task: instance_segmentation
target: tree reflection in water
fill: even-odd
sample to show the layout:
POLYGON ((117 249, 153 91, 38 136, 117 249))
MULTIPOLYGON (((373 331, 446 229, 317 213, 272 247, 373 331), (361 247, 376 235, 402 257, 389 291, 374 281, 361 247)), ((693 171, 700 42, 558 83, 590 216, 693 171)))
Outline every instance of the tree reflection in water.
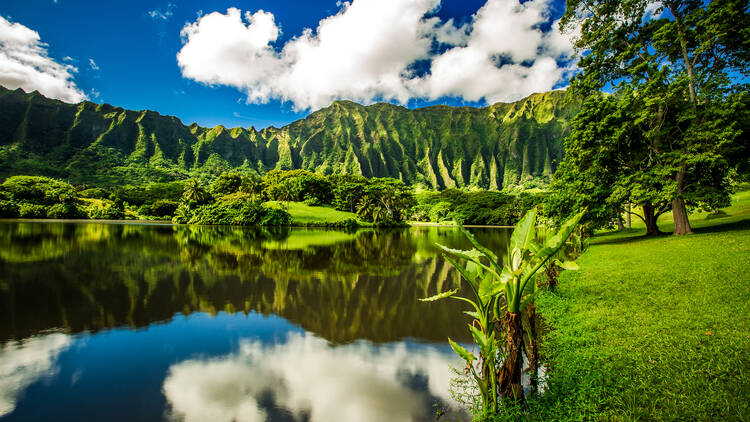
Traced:
MULTIPOLYGON (((464 338, 463 322, 452 317, 462 310, 461 303, 422 304, 417 299, 460 285, 457 275, 438 254, 434 242, 465 248, 462 237, 454 229, 428 228, 383 231, 365 230, 351 232, 279 228, 273 229, 232 227, 130 225, 86 223, 4 223, 0 224, 0 315, 4 322, 0 327, 0 340, 24 338, 42 330, 61 329, 72 334, 125 325, 138 327, 169 319, 176 313, 256 312, 279 315, 334 343, 345 343, 361 338, 383 343, 409 337, 442 342, 446 337, 464 338)), ((485 236, 501 248, 507 239, 506 231, 485 236)))

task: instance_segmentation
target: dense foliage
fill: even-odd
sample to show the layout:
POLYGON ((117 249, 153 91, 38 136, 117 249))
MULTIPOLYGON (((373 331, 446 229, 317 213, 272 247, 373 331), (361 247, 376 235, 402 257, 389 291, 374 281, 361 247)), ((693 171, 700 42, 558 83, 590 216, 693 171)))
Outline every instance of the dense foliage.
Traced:
POLYGON ((582 70, 570 83, 574 92, 588 98, 572 125, 573 129, 566 143, 566 157, 556 176, 557 199, 573 208, 587 201, 597 222, 621 213, 625 201, 642 207, 643 212, 637 215, 646 222, 649 234, 659 233, 655 220, 659 214, 672 210, 676 234, 692 233, 688 217, 688 207, 718 208, 728 203, 730 170, 740 165, 736 151, 743 149, 743 119, 746 115, 747 87, 744 76, 750 68, 750 18, 747 2, 734 0, 717 0, 709 2, 675 0, 656 2, 645 0, 610 1, 600 0, 576 0, 567 2, 561 26, 580 28, 581 34, 575 45, 581 55, 578 65, 582 70), (599 91, 608 86, 614 89, 614 95, 602 98, 599 91))
POLYGON ((515 224, 526 212, 542 202, 545 196, 541 193, 484 191, 480 190, 469 191, 456 189, 447 189, 440 192, 423 192, 416 195, 418 203, 411 211, 411 219, 415 221, 439 223, 456 221, 463 224, 476 225, 495 225, 510 226, 515 224))

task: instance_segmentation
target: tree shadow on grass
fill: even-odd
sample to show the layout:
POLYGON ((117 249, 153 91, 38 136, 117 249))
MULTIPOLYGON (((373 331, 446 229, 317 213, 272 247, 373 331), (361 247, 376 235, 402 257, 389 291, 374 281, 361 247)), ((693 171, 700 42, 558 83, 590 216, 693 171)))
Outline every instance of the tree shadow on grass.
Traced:
POLYGON ((696 233, 704 234, 711 233, 719 233, 728 231, 745 230, 750 230, 750 218, 746 218, 739 221, 735 221, 726 223, 713 225, 705 227, 695 228, 692 230, 696 233))
MULTIPOLYGON (((693 232, 696 234, 702 234, 719 233, 731 231, 750 230, 750 218, 746 218, 741 220, 715 224, 710 226, 693 228, 693 232)), ((672 236, 672 232, 666 231, 659 235, 653 235, 647 236, 645 233, 639 234, 635 230, 632 235, 624 237, 616 237, 612 239, 599 240, 592 244, 592 246, 597 245, 632 243, 647 240, 670 236, 672 236)), ((599 236, 612 235, 608 233, 608 234, 599 236)))
POLYGON ((646 235, 644 231, 641 235, 636 232, 630 236, 624 237, 618 237, 610 239, 602 240, 597 240, 596 242, 592 242, 591 246, 612 244, 631 243, 659 238, 671 235, 668 231, 659 235, 646 235))

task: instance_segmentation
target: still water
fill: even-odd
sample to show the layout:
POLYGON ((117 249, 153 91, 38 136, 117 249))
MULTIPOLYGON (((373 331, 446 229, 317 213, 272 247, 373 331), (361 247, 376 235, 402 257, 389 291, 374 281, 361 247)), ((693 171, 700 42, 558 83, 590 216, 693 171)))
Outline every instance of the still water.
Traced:
MULTIPOLYGON (((1 221, 0 226, 0 420, 285 421, 435 421, 437 410, 445 410, 453 421, 462 416, 449 391, 452 368, 462 364, 446 344, 447 337, 468 343, 462 302, 449 300, 422 304, 417 299, 460 286, 458 275, 439 254, 434 243, 465 249, 470 247, 458 230, 451 228, 417 227, 404 230, 361 230, 352 232, 311 229, 265 229, 78 222, 31 222, 1 221)), ((479 241, 499 252, 506 248, 509 232, 498 229, 476 229, 479 241)))

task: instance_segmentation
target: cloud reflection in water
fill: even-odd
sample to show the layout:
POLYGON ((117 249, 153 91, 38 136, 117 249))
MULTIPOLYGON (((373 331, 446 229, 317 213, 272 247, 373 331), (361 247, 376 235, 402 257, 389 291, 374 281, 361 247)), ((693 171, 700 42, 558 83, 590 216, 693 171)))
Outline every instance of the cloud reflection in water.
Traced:
POLYGON ((448 405, 455 406, 448 389, 452 366, 460 365, 453 353, 430 346, 407 347, 404 343, 376 346, 368 342, 359 342, 343 346, 332 347, 324 340, 311 335, 293 333, 284 343, 269 345, 253 341, 243 340, 237 353, 214 359, 192 359, 171 366, 162 389, 171 407, 173 417, 190 421, 264 421, 281 407, 288 416, 313 422, 347 420, 362 422, 392 420, 404 421, 427 419, 432 402, 436 398, 448 405))
POLYGON ((60 333, 54 333, 31 337, 20 342, 16 341, 9 341, 0 348, 0 417, 12 412, 15 408, 18 397, 29 385, 41 378, 55 375, 58 369, 55 364, 57 356, 69 346, 72 340, 70 336, 60 333))

